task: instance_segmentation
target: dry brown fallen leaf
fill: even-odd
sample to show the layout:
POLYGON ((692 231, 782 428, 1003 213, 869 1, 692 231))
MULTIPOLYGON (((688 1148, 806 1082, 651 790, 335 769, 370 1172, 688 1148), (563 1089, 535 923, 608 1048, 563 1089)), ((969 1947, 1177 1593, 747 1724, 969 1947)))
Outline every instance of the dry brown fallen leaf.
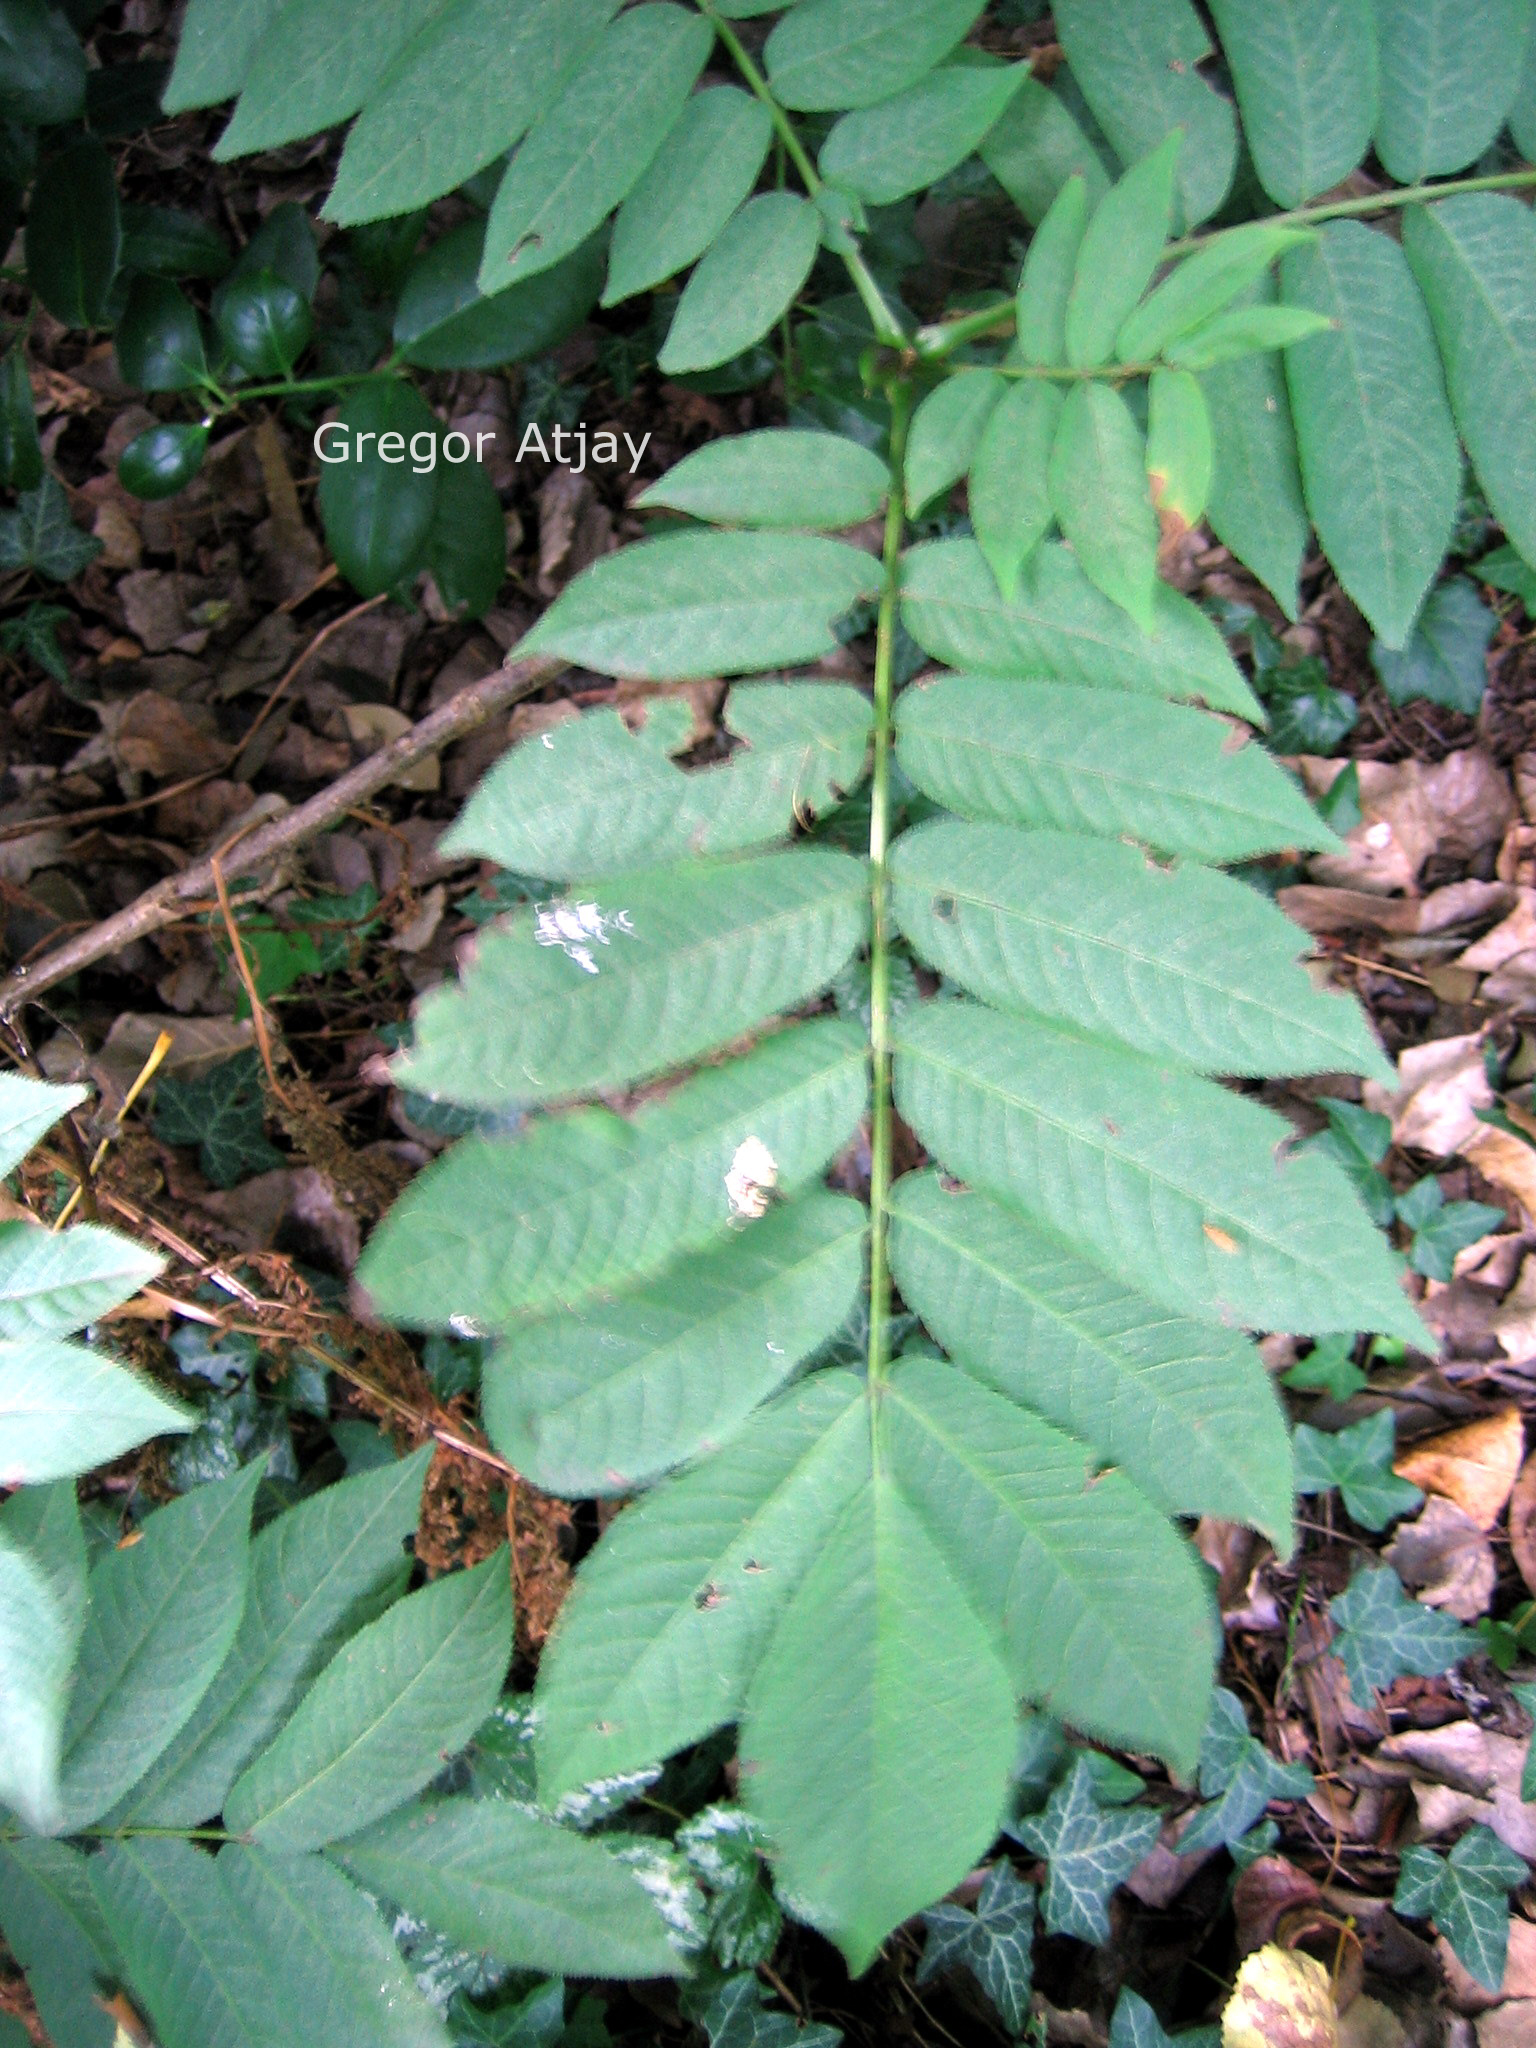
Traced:
POLYGON ((1536 1802, 1524 1802, 1519 1795, 1529 1739, 1508 1737, 1484 1730, 1487 1753, 1495 1775, 1491 1796, 1483 1800, 1444 1784, 1412 1783, 1420 1836, 1432 1841, 1475 1821, 1490 1827, 1506 1845, 1528 1860, 1536 1860, 1536 1802))
POLYGON ((1523 1262, 1517 1280, 1489 1320, 1489 1328, 1506 1355, 1515 1360, 1522 1360, 1536 1354, 1536 1256, 1527 1256, 1523 1262))
POLYGON ((1508 1508, 1508 1532, 1512 1556, 1528 1590, 1536 1596, 1536 1452, 1522 1466, 1511 1493, 1508 1508))
POLYGON ((1491 1544, 1466 1511, 1452 1499, 1432 1494, 1419 1516, 1412 1523, 1401 1523, 1384 1556, 1422 1603, 1441 1609, 1468 1623, 1487 1612, 1496 1585, 1497 1569, 1491 1544))
POLYGON ((1269 1944, 1244 1961, 1222 2019, 1222 2048, 1339 2048, 1338 2018, 1327 1971, 1312 1957, 1269 1944))
POLYGON ((1512 1405, 1495 1414, 1420 1441, 1394 1460, 1394 1472, 1429 1493, 1444 1496, 1460 1506, 1480 1531, 1491 1529, 1508 1499, 1524 1456, 1524 1437, 1519 1409, 1512 1405))
POLYGON ((1523 1138, 1491 1125, 1481 1124, 1462 1146, 1463 1155, 1490 1181, 1516 1198, 1528 1217, 1536 1223, 1536 1150, 1523 1138))
POLYGON ((1477 2048, 1531 2048, 1536 2041, 1536 2001, 1523 2000, 1509 2003, 1479 2018, 1476 2025, 1477 2048))
POLYGON ((1536 2000, 1536 1925, 1511 1914, 1504 1976, 1498 1992, 1491 1992, 1468 1973, 1444 1937, 1437 1938, 1436 1946, 1455 2005, 1463 2012, 1478 2013, 1506 2000, 1536 2000))
POLYGON ((1409 2038, 1400 2019, 1390 2008, 1366 1995, 1354 2000, 1339 2022, 1339 2048, 1409 2048, 1409 2038))
POLYGON ((1476 1112, 1493 1106, 1493 1092, 1484 1069, 1482 1033, 1472 1033, 1434 1041, 1404 1050, 1398 1061, 1399 1087, 1395 1092, 1369 1080, 1363 1087, 1365 1106, 1392 1119, 1394 1143, 1447 1159, 1461 1151, 1465 1143, 1491 1127, 1480 1124, 1476 1112))

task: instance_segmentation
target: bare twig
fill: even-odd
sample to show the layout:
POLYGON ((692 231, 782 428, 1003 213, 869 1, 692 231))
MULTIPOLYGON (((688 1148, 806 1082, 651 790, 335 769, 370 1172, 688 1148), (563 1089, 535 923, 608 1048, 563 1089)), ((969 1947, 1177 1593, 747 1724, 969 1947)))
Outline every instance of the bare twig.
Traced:
POLYGON ((8 1018, 49 988, 181 917, 190 903, 215 894, 214 862, 226 878, 247 874, 318 834, 412 766, 554 680, 569 665, 555 658, 536 657, 511 662, 493 674, 465 687, 397 740, 376 752, 307 802, 216 851, 212 857, 151 887, 125 908, 0 981, 0 1019, 8 1018))

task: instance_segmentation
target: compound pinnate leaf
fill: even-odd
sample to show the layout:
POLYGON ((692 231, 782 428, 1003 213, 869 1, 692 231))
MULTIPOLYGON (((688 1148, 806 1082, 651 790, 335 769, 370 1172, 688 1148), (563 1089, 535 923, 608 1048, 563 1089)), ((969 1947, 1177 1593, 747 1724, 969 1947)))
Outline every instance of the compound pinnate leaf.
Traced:
POLYGON ((1378 64, 1372 0, 1213 0, 1212 12, 1233 79, 1248 146, 1263 189, 1283 208, 1297 207, 1336 185, 1361 163, 1369 148, 1378 108, 1378 64))
POLYGON ((756 1406, 844 1324, 862 1279, 866 1215, 861 1205, 820 1191, 773 1210, 750 1234, 675 1266, 643 1290, 513 1334, 485 1365, 483 1405, 491 1441, 534 1485, 566 1499, 632 1491, 704 1448, 715 1450, 756 1406))
POLYGON ((1420 1488, 1394 1474, 1395 1420, 1390 1406, 1336 1433, 1325 1433, 1300 1423, 1294 1434, 1297 1491, 1305 1496, 1337 1488, 1352 1519, 1364 1528, 1379 1532, 1391 1521, 1416 1509, 1424 1500, 1420 1488))
POLYGON ((1089 212, 1088 182, 1082 173, 1074 173, 1061 186, 1030 242, 1021 271, 1016 304, 1015 347, 1023 362, 1041 366, 1058 366, 1066 363, 1066 317, 1072 282, 1089 212))
POLYGON ((254 1753, 271 1739, 363 1608, 395 1579, 405 1561, 404 1542, 416 1527, 421 1490, 432 1451, 427 1449, 328 1487, 267 1524, 253 1542, 247 1604, 227 1659, 187 1723, 124 1804, 120 1817, 139 1826, 194 1826, 220 1811, 232 1782, 254 1753))
POLYGON ((1245 1074, 1357 1071, 1387 1082, 1394 1073, 1352 1000, 1314 988, 1295 958, 1305 941, 1297 927, 1247 885, 1196 864, 1158 867, 1132 846, 1045 831, 939 821, 902 836, 892 854, 894 915, 919 956, 964 990, 997 1007, 1057 1019, 1197 1071, 1245 1074))
POLYGON ((164 1269, 165 1260, 131 1241, 93 1225, 79 1225, 63 1233, 50 1232, 23 1220, 0 1224, 0 1338, 15 1339, 54 1335, 78 1329, 130 1297, 164 1269))
POLYGON ((510 1661, 512 1609, 509 1567, 504 1548, 470 1571, 451 1573, 412 1593, 354 1636, 327 1665, 276 1738, 236 1780, 223 1809, 228 1827, 284 1854, 321 1846, 395 1809, 438 1773, 444 1758, 463 1746, 496 1702, 510 1661))
POLYGON ((1131 314, 1118 332, 1116 353, 1123 362, 1148 361, 1183 336, 1202 326, 1248 291, 1287 249, 1306 244, 1306 232, 1261 221, 1230 229, 1182 262, 1131 314))
POLYGON ((62 1842, 24 1838, 0 1841, 0 1926, 11 1954, 26 1972, 27 1983, 53 2048, 113 2048, 117 2028, 100 2001, 100 1982, 122 1974, 110 1935, 93 1892, 88 1861, 82 1852, 62 1842))
POLYGON ((1289 306, 1257 304, 1228 310, 1168 344, 1165 352, 1168 363, 1193 371, 1204 371, 1260 352, 1286 350, 1329 331, 1335 323, 1323 311, 1289 306))
POLYGON ((1490 505, 1514 546, 1527 558, 1536 556, 1536 293, 1536 226, 1527 207, 1511 198, 1488 194, 1465 196, 1405 213, 1403 246, 1423 292, 1438 341, 1455 418, 1490 505))
POLYGON ((658 1486, 610 1526, 562 1610, 539 1667, 537 1748, 540 1792, 546 1804, 586 1782, 659 1760, 739 1715, 747 1685, 788 1601, 812 1560, 825 1551, 839 1517, 869 1473, 869 1421, 858 1383, 848 1374, 823 1372, 758 1413, 710 1462, 658 1486))
POLYGON ((74 1648, 73 1632, 40 1560, 0 1533, 0 1795, 29 1828, 41 1833, 51 1832, 60 1820, 59 1766, 68 1681, 74 1648))
POLYGON ((1282 259, 1285 303, 1329 316, 1337 331, 1313 337, 1285 357, 1307 503, 1320 538, 1341 580, 1388 647, 1402 647, 1450 539, 1459 493, 1460 457, 1429 317, 1403 252, 1390 238, 1351 220, 1324 225, 1315 243, 1282 259))
POLYGON ((791 108, 810 110, 868 106, 917 82, 959 43, 982 10, 980 0, 802 0, 773 30, 764 53, 769 81, 780 103, 791 108))
POLYGON ((618 1085, 674 1068, 826 988, 859 944, 867 918, 867 880, 862 863, 829 849, 802 847, 731 862, 679 864, 612 879, 597 901, 532 908, 486 934, 460 988, 433 992, 420 1007, 414 1048, 397 1062, 398 1077, 411 1089, 488 1106, 506 1102, 541 1102, 618 1085))
POLYGON ((91 1569, 87 1614, 65 1732, 62 1805, 66 1831, 77 1831, 109 1810, 152 1765, 192 1714, 230 1649, 244 1608, 251 1502, 264 1468, 260 1460, 232 1479, 199 1487, 150 1516, 136 1545, 107 1552, 91 1569))
POLYGON ((1357 1703, 1370 1706, 1373 1691, 1383 1690, 1402 1674, 1430 1676, 1444 1672, 1479 1646, 1480 1638, 1447 1615, 1409 1598, 1393 1569, 1359 1569, 1347 1591, 1331 1600, 1328 1607, 1338 1629, 1331 1649, 1343 1664, 1357 1703))
POLYGON ((1057 439, 1064 404, 1060 392, 1049 383, 1024 381, 1011 388, 993 410, 976 453, 967 490, 974 531, 1005 597, 1013 594, 1022 567, 1051 526, 1053 515, 1048 480, 1051 451, 1057 439))
POLYGON ((1086 1485, 1094 1460, 1088 1448, 949 1365, 911 1358, 897 1368, 886 1395, 892 1472, 978 1615, 1000 1634, 1014 1687, 1075 1725, 1131 1747, 1164 1755, 1178 1770, 1192 1767, 1205 1719, 1216 1643, 1210 1600, 1191 1552, 1168 1523, 1121 1474, 1105 1473, 1086 1485))
POLYGON ((727 1181, 744 1146, 764 1174, 763 1153, 774 1163, 776 1191, 792 1195, 815 1180, 854 1131, 869 1094, 863 1033, 841 1019, 825 1018, 777 1033, 741 1062, 707 1069, 629 1122, 596 1110, 538 1123, 517 1143, 471 1138, 456 1147, 418 1179, 368 1245, 358 1273, 380 1311, 413 1327, 444 1328, 456 1317, 495 1329, 654 1274, 684 1252, 695 1250, 742 1224, 727 1181))
POLYGON ((196 1420, 141 1376, 82 1346, 42 1337, 0 1342, 0 1484, 29 1485, 75 1476, 112 1460, 155 1435, 190 1431, 196 1420))
POLYGON ((763 337, 792 303, 808 278, 821 241, 821 216, 811 202, 792 192, 769 192, 750 199, 719 233, 683 289, 667 338, 657 358, 658 366, 668 376, 711 369, 738 356, 763 337))
POLYGON ((1013 597, 1004 599, 982 553, 973 541, 926 542, 909 550, 904 561, 903 619, 923 650, 954 667, 996 676, 1044 677, 1171 698, 1199 696, 1212 706, 1263 724, 1263 711, 1228 653, 1215 626, 1189 600, 1159 581, 1154 592, 1155 637, 1149 637, 1092 583, 1068 547, 1045 542, 1030 556, 1013 597))
POLYGON ((1283 1119, 1205 1079, 1170 1071, 1149 1058, 1026 1019, 998 1017, 974 1004, 946 1001, 897 1020, 896 1098, 902 1114, 950 1171, 1053 1228, 1158 1302, 1201 1321, 1297 1331, 1377 1329, 1423 1346, 1428 1340, 1397 1284, 1398 1262, 1349 1196, 1342 1169, 1316 1152, 1276 1158, 1292 1129, 1283 1119))
POLYGON ((588 238, 638 181, 681 113, 715 39, 711 23, 667 0, 649 0, 610 23, 545 108, 508 166, 488 220, 480 284, 488 294, 546 270, 588 238))
POLYGON ((905 467, 907 506, 912 513, 920 512, 968 471, 981 443, 986 426, 1009 387, 1005 378, 987 369, 963 369, 937 386, 916 407, 909 431, 905 467))
POLYGON ((134 1960, 133 1988, 169 2048, 265 2048, 270 2039, 268 2008, 275 1990, 245 1926, 224 1895, 216 1861, 184 1841, 117 1842, 90 1865, 90 1878, 98 1905, 115 1943, 134 1960))
POLYGON ((735 86, 713 86, 692 96, 651 163, 624 202, 615 220, 603 305, 612 305, 666 281, 701 256, 752 192, 772 138, 772 120, 764 105, 735 86))
POLYGON ((878 566, 867 553, 818 536, 790 534, 698 533, 659 538, 598 561, 576 578, 522 643, 522 652, 556 654, 604 672, 666 680, 718 674, 735 675, 817 659, 837 646, 832 624, 878 588, 878 566))
POLYGON ((1150 376, 1146 464, 1151 493, 1164 539, 1187 533, 1205 512, 1212 480, 1214 457, 1212 425, 1200 384, 1191 370, 1159 367, 1150 376))
POLYGON ((449 192, 512 146, 553 98, 617 10, 618 0, 480 0, 456 0, 436 14, 401 52, 373 92, 348 136, 325 214, 345 226, 408 212, 449 192))
POLYGON ((1313 1774, 1303 1766, 1279 1762, 1261 1742, 1250 1734, 1242 1703, 1227 1689, 1216 1690, 1210 1718, 1201 1746, 1199 1776, 1200 1791, 1207 1802, 1180 1839, 1180 1853, 1232 1845, 1255 1824, 1271 1800, 1303 1799, 1315 1788, 1313 1774))
POLYGON ((1373 0, 1380 54, 1380 100, 1375 132, 1377 154, 1392 177, 1405 185, 1471 165, 1494 140, 1518 88, 1531 18, 1525 0, 1479 0, 1473 15, 1455 0, 1373 0))
POLYGON ((1056 28, 1084 97, 1122 161, 1133 163, 1175 130, 1183 130, 1177 185, 1184 228, 1192 228, 1217 210, 1230 185, 1237 158, 1236 125, 1230 104, 1218 95, 1199 66, 1212 54, 1209 38, 1190 0, 1057 0, 1056 28))
POLYGON ((840 435, 814 430, 768 429, 707 443, 669 471, 635 501, 639 508, 665 507, 723 525, 837 530, 873 517, 884 505, 889 479, 885 464, 870 450, 840 435))
MULTIPOLYGON (((1297 615, 1299 570, 1310 535, 1283 361, 1276 352, 1259 350, 1207 369, 1200 378, 1212 424, 1214 463, 1208 517, 1216 535, 1270 590, 1288 617, 1297 615)), ((1265 277, 1248 296, 1257 304, 1272 303, 1275 286, 1265 277)))
POLYGON ((855 1973, 867 1967, 891 1928, 958 1882, 996 1835, 1015 1743, 1013 1686, 991 1632, 968 1603, 927 1515, 877 1469, 856 1493, 788 1602, 748 1696, 741 1732, 743 1801, 770 1831, 780 1895, 791 1910, 837 1942, 855 1973))
POLYGON ((1393 1907, 1410 1917, 1433 1919, 1465 1968, 1489 1991, 1499 1994, 1504 1981, 1510 1918, 1508 1894, 1526 1883, 1529 1873, 1525 1861, 1488 1828, 1478 1824, 1469 1829, 1444 1858, 1423 1844, 1412 1845, 1403 1853, 1393 1907))
POLYGON ((1169 233, 1182 131, 1175 130, 1125 174, 1097 206, 1083 232, 1065 312, 1064 336, 1067 362, 1078 367, 1110 361, 1118 335, 1151 281, 1169 233))
MULTIPOLYGON (((364 105, 397 56, 438 11, 437 0, 381 0, 381 4, 360 6, 353 0, 316 0, 300 8, 277 7, 255 28, 248 67, 241 76, 201 81, 196 102, 187 95, 192 85, 179 73, 172 86, 182 104, 206 103, 238 88, 241 96, 234 116, 213 150, 216 161, 224 162, 304 137, 348 118, 364 105)), ((245 39, 246 22, 238 19, 230 40, 238 47, 245 39)))
POLYGON ((1291 1545, 1292 1485, 1284 1419, 1259 1356, 1247 1338, 1168 1315, 1004 1206, 974 1192, 946 1192, 938 1175, 906 1175, 892 1192, 891 1262, 903 1297, 965 1370, 998 1393, 1038 1411, 1120 1470, 1169 1513, 1213 1513, 1261 1528, 1286 1552, 1291 1545))
POLYGON ((990 131, 1028 74, 1027 65, 995 68, 953 64, 933 71, 902 92, 843 115, 833 127, 817 159, 822 176, 875 205, 889 204, 931 185, 969 155, 990 131))
POLYGON ((1014 2034, 1021 2034, 1029 2017, 1036 1894, 1033 1886, 1023 1883, 1005 1859, 988 1868, 974 1911, 946 1902, 922 1914, 927 1937, 915 1977, 919 1985, 948 1970, 963 1968, 970 1973, 1014 2034))
MULTIPOLYGON (((1110 173, 1106 167, 1107 153, 1100 137, 1091 138, 1082 119, 1080 94, 1070 108, 1060 92, 1031 77, 1021 86, 978 151, 983 161, 1030 223, 1042 224, 1063 187, 1074 177, 1082 178, 1088 211, 1098 203, 1110 186, 1110 173)), ((1062 85, 1072 83, 1063 67, 1062 85)))
POLYGON ((1111 1938, 1107 1907, 1111 1894, 1149 1853, 1162 1825, 1157 1813, 1137 1808, 1100 1806, 1095 1795, 1093 1775, 1085 1759, 1079 1757, 1065 1782, 1053 1792, 1043 1813, 1017 1824, 1020 1840, 1048 1859, 1048 1875, 1040 1903, 1047 1933, 1067 1933, 1095 1944, 1111 1938))
POLYGON ((679 1974, 684 1966, 667 1938, 666 1924, 635 1873, 602 1846, 504 1800, 449 1799, 408 1807, 332 1846, 329 1854, 365 1884, 474 1951, 485 1951, 512 1968, 606 1977, 652 1977, 679 1974))
POLYGON ((983 676, 946 675, 911 686, 897 703, 898 760, 917 786, 945 808, 967 818, 1135 840, 1168 853, 1220 864, 1287 847, 1332 848, 1337 840, 1293 782, 1259 745, 1233 747, 1231 728, 1194 709, 1054 683, 1030 683, 983 676))

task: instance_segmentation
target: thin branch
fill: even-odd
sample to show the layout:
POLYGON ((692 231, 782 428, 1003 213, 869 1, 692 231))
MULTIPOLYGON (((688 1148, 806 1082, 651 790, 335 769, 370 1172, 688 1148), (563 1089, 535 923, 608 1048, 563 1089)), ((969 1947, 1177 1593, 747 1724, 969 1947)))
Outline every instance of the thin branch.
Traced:
POLYGON ((461 690, 398 739, 373 754, 307 802, 216 851, 212 857, 151 887, 123 910, 74 937, 33 963, 18 968, 0 984, 0 1019, 10 1017, 49 988, 183 916, 191 903, 215 894, 215 861, 226 878, 251 873, 333 825, 343 814, 395 780, 400 773, 556 679, 569 664, 552 657, 533 657, 515 661, 461 690))

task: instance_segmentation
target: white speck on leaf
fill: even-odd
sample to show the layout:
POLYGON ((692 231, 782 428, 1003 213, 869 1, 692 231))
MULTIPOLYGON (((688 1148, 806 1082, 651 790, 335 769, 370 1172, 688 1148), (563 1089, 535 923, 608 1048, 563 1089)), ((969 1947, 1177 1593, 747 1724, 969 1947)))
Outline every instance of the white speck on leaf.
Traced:
POLYGON ((725 1185, 732 1214, 738 1218, 757 1219, 767 1212, 769 1194, 778 1184, 778 1168, 772 1154, 759 1138, 752 1136, 742 1141, 735 1152, 730 1168, 725 1177, 725 1185))

